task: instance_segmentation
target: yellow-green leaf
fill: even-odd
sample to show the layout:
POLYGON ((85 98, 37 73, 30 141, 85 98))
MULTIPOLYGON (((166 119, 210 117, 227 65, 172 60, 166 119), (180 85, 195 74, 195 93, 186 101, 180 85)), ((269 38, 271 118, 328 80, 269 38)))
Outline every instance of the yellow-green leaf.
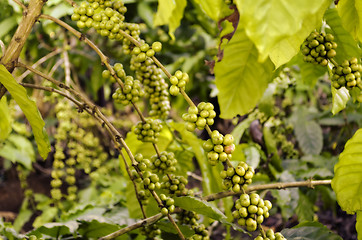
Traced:
POLYGON ((9 135, 12 130, 11 123, 11 119, 9 110, 6 97, 4 95, 0 101, 0 141, 5 140, 9 135))
POLYGON ((201 9, 212 19, 215 21, 217 21, 224 17, 232 12, 225 3, 225 1, 223 0, 195 0, 196 3, 200 5, 201 9))
POLYGON ((269 55, 274 57, 271 58, 277 67, 282 64, 288 61, 298 52, 299 48, 303 41, 309 34, 312 30, 316 28, 322 19, 324 13, 331 0, 314 1, 316 0, 272 0, 268 1, 262 0, 237 0, 236 2, 240 15, 241 22, 245 27, 247 35, 255 43, 260 55, 259 61, 265 61, 269 55))
POLYGON ((333 100, 332 107, 332 114, 334 115, 345 108, 347 103, 350 98, 350 96, 349 91, 345 88, 343 87, 339 89, 338 90, 333 87, 332 88, 332 102, 333 100))
POLYGON ((182 19, 184 10, 187 4, 186 0, 159 0, 158 3, 158 7, 157 12, 154 19, 154 26, 167 25, 169 25, 169 34, 173 40, 174 39, 175 39, 174 33, 177 28, 179 27, 181 20, 182 19))
POLYGON ((344 0, 339 2, 337 6, 338 14, 340 15, 342 22, 344 28, 357 40, 362 41, 362 1, 358 0, 344 0))
POLYGON ((220 62, 216 62, 214 70, 217 89, 219 90, 218 99, 220 106, 222 118, 232 118, 238 114, 243 115, 255 107, 262 96, 270 80, 271 80, 274 67, 272 63, 269 59, 262 63, 258 62, 258 52, 254 45, 246 35, 239 22, 239 25, 234 35, 228 44, 227 43, 224 49, 224 57, 220 62))
POLYGON ((362 240, 362 211, 357 211, 356 227, 357 232, 358 236, 358 240, 362 240))
POLYGON ((336 194, 337 200, 342 209, 349 214, 353 214, 357 211, 362 211, 362 144, 362 129, 359 129, 354 135, 346 144, 343 152, 340 154, 338 163, 334 167, 334 171, 335 175, 332 181, 332 188, 336 194))
POLYGON ((32 128, 33 132, 38 148, 39 153, 43 159, 46 159, 51 149, 49 141, 48 136, 44 128, 45 124, 39 112, 35 102, 29 99, 26 92, 25 88, 18 84, 11 74, 7 70, 3 65, 0 65, 0 83, 2 83, 12 96, 20 107, 28 120, 32 128))

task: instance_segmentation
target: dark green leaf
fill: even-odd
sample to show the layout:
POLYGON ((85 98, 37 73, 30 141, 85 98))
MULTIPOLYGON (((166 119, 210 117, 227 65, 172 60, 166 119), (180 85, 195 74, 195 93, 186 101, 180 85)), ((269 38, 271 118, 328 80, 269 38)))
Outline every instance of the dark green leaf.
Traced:
POLYGON ((189 196, 184 196, 186 197, 178 197, 174 198, 175 202, 175 206, 177 206, 183 209, 190 211, 195 211, 195 212, 211 218, 219 221, 224 220, 226 220, 226 217, 220 210, 209 203, 201 199, 189 196))
MULTIPOLYGON (((169 222, 163 221, 159 221, 158 223, 157 221, 157 226, 163 231, 177 235, 178 234, 174 226, 169 222)), ((194 231, 190 229, 190 227, 183 225, 178 225, 178 226, 185 237, 187 238, 191 237, 194 233, 194 231)))
POLYGON ((322 224, 317 222, 306 222, 298 225, 291 229, 285 229, 281 231, 281 232, 286 239, 291 240, 327 240, 325 239, 332 240, 341 240, 343 239, 339 236, 335 234, 322 224))
POLYGON ((335 175, 332 181, 332 187, 337 196, 337 200, 342 209, 349 214, 353 214, 357 211, 362 211, 362 194, 361 196, 362 187, 362 129, 359 129, 350 140, 346 143, 344 150, 339 157, 339 162, 335 165, 334 170, 335 175))
POLYGON ((267 148, 267 152, 270 157, 271 155, 271 163, 278 171, 282 171, 281 160, 278 153, 277 144, 275 137, 271 130, 271 127, 274 125, 270 122, 268 121, 264 124, 263 131, 263 137, 265 144, 267 148))
POLYGON ((242 29, 242 24, 239 25, 234 35, 228 44, 227 43, 224 49, 224 57, 220 62, 216 62, 214 70, 217 89, 219 90, 218 99, 221 112, 220 117, 225 118, 232 118, 239 114, 239 115, 243 115, 255 107, 255 106, 263 95, 268 83, 271 79, 274 66, 270 60, 268 59, 263 63, 258 62, 258 53, 253 43, 247 37, 244 29, 242 29))
POLYGON ((79 221, 80 225, 78 231, 83 237, 90 238, 98 238, 104 236, 105 236, 122 228, 118 225, 105 222, 101 222, 95 219, 87 221, 83 220, 79 221))
POLYGON ((306 154, 318 154, 321 152, 323 145, 323 138, 322 129, 316 121, 309 119, 307 109, 299 108, 294 111, 294 114, 292 122, 294 126, 294 130, 300 147, 302 151, 306 154))
POLYGON ((301 79, 303 83, 311 87, 315 86, 319 78, 324 75, 327 71, 325 67, 311 63, 305 62, 301 53, 300 53, 296 56, 295 61, 296 59, 297 63, 300 68, 301 79))
POLYGON ((27 95, 25 88, 18 84, 13 77, 7 70, 3 65, 0 65, 0 81, 10 93, 22 110, 29 122, 32 127, 33 132, 35 139, 37 143, 39 152, 43 159, 46 159, 51 149, 48 137, 44 127, 45 124, 40 114, 34 101, 30 100, 27 95))
POLYGON ((313 219, 314 213, 313 209, 314 205, 307 196, 300 191, 299 192, 299 197, 298 204, 296 209, 296 213, 298 217, 298 221, 301 222, 308 221, 312 221, 313 219))
POLYGON ((75 221, 69 221, 71 222, 61 223, 47 223, 40 227, 32 231, 30 234, 38 235, 41 234, 47 235, 56 238, 58 238, 62 236, 71 234, 75 233, 78 227, 78 223, 75 221))

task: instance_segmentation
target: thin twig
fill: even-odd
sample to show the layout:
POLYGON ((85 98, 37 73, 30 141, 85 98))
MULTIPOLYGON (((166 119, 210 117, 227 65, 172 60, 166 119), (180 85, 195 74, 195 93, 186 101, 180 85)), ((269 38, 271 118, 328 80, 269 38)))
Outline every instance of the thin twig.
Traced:
MULTIPOLYGON (((271 189, 281 189, 299 187, 303 187, 314 188, 314 186, 321 185, 329 185, 331 184, 331 180, 308 180, 306 181, 293 182, 283 183, 278 183, 264 184, 252 186, 248 187, 245 191, 246 193, 254 191, 264 190, 271 189)), ((212 201, 230 196, 241 194, 236 192, 230 191, 224 191, 226 192, 221 192, 209 195, 202 198, 204 200, 208 201, 212 201)))
POLYGON ((19 5, 22 9, 26 10, 28 8, 19 0, 13 0, 15 3, 19 5))
MULTIPOLYGON (((54 56, 60 53, 61 53, 62 49, 57 49, 53 51, 41 58, 36 62, 32 65, 32 68, 36 68, 43 63, 54 56)), ((29 74, 32 72, 30 70, 26 70, 25 72, 18 77, 17 76, 17 81, 20 82, 29 74)))

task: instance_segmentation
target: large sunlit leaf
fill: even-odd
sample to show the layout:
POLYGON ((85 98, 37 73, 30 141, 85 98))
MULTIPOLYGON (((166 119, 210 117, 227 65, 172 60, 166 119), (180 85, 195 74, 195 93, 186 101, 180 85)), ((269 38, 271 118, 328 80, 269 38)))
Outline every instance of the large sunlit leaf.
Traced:
POLYGON ((343 240, 341 237, 334 233, 325 226, 322 224, 318 222, 305 222, 296 226, 291 229, 285 229, 281 231, 281 232, 286 239, 291 240, 327 240, 325 239, 332 240, 343 240))
POLYGON ((338 14, 340 15, 342 22, 344 28, 357 40, 362 41, 362 1, 358 0, 344 0, 339 2, 337 6, 338 14))
POLYGON ((335 175, 332 181, 332 187, 336 195, 338 203, 344 211, 345 211, 349 214, 353 214, 357 211, 362 211, 362 194, 361 196, 362 188, 362 129, 359 129, 354 135, 346 144, 343 152, 340 154, 338 163, 335 165, 334 170, 335 175))
POLYGON ((174 39, 175 39, 174 33, 177 28, 179 27, 181 20, 182 19, 184 10, 187 4, 187 0, 175 0, 171 1, 167 0, 159 0, 158 3, 158 7, 157 12, 154 19, 154 26, 167 25, 169 26, 169 34, 173 40, 174 39))
POLYGON ((51 149, 48 137, 44 127, 45 124, 42 118, 34 101, 30 100, 27 95, 25 88, 18 84, 11 74, 7 70, 3 65, 0 65, 0 81, 10 93, 22 110, 29 122, 32 128, 33 132, 38 148, 39 153, 43 159, 46 159, 51 149))
POLYGON ((219 91, 218 98, 221 111, 220 117, 225 118, 232 118, 238 114, 243 115, 255 107, 255 106, 262 96, 271 79, 274 66, 270 60, 266 60, 263 64, 258 62, 258 54, 257 50, 251 41, 249 40, 239 22, 239 26, 230 42, 224 47, 224 57, 220 62, 216 62, 214 70, 215 73, 216 85, 219 91))
POLYGON ((217 21, 231 12, 224 0, 195 0, 196 3, 200 5, 201 9, 212 19, 215 21, 217 21))
POLYGON ((12 130, 11 123, 11 119, 9 110, 6 97, 4 95, 0 101, 0 141, 5 140, 9 135, 12 130))
POLYGON ((325 13, 324 17, 327 23, 331 28, 326 28, 326 32, 330 33, 334 36, 334 40, 338 45, 337 50, 337 54, 335 58, 338 63, 342 63, 344 59, 345 60, 354 57, 360 58, 361 54, 361 50, 358 46, 356 42, 353 38, 350 33, 346 31, 344 27, 342 26, 342 22, 340 17, 336 9, 328 9, 325 13))
POLYGON ((333 87, 332 88, 332 102, 333 100, 332 107, 332 114, 337 114, 337 113, 345 108, 347 103, 350 98, 350 95, 348 90, 344 87, 343 87, 339 89, 338 90, 333 87))
POLYGON ((273 0, 269 1, 261 0, 237 0, 236 2, 240 15, 241 22, 245 27, 247 35, 255 44, 259 52, 260 56, 259 60, 265 61, 276 46, 281 52, 278 58, 278 52, 274 52, 274 58, 277 66, 290 60, 298 51, 299 47, 312 30, 316 28, 320 22, 324 12, 331 1, 327 0, 318 1, 312 0, 273 0), (290 54, 290 56, 284 56, 290 54), (276 45, 281 44, 281 46, 276 45))

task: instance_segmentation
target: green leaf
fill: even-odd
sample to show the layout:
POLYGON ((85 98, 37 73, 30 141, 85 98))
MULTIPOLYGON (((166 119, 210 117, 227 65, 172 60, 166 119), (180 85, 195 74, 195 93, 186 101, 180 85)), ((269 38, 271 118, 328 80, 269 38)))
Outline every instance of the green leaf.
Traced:
POLYGON ((311 87, 315 86, 319 78, 324 75, 327 71, 325 67, 311 63, 305 62, 301 53, 299 53, 296 57, 296 61, 298 65, 300 68, 301 79, 303 83, 311 87))
POLYGON ((312 30, 316 28, 321 21, 324 12, 330 3, 330 0, 317 1, 313 0, 275 0, 271 1, 259 0, 237 0, 236 2, 240 15, 241 24, 245 26, 246 32, 249 38, 255 43, 260 55, 259 60, 264 62, 273 51, 273 61, 277 67, 287 62, 299 51, 299 47, 312 30))
POLYGON ((242 149, 245 157, 245 161, 247 164, 255 169, 259 166, 260 161, 261 157, 258 148, 252 145, 248 145, 242 149))
POLYGON ((213 167, 209 164, 204 150, 202 146, 202 141, 198 138, 192 133, 186 130, 184 124, 180 123, 170 122, 170 126, 180 133, 183 141, 189 145, 192 149, 195 155, 197 161, 200 167, 201 172, 203 181, 202 182, 203 192, 206 196, 214 192, 219 192, 221 189, 221 181, 218 181, 220 174, 221 169, 215 166, 213 167))
POLYGON ((342 209, 349 214, 353 214, 357 211, 362 211, 362 163, 362 129, 359 129, 354 135, 346 144, 343 152, 340 154, 338 163, 335 165, 334 170, 335 175, 332 181, 332 188, 336 194, 337 200, 342 209))
POLYGON ((362 41, 362 24, 361 26, 362 20, 362 2, 359 0, 343 0, 345 1, 340 1, 338 5, 337 6, 338 13, 341 18, 343 26, 356 40, 362 41))
POLYGON ((23 201, 22 205, 20 209, 19 213, 16 218, 13 225, 15 230, 18 232, 22 229, 23 225, 29 220, 33 213, 34 212, 29 209, 28 208, 29 199, 27 198, 26 197, 23 201))
POLYGON ((278 153, 277 144, 275 137, 271 130, 271 128, 273 125, 271 121, 272 121, 271 117, 264 125, 263 130, 263 137, 265 144, 267 148, 267 152, 271 157, 271 163, 278 171, 282 171, 281 160, 278 153))
POLYGON ((206 201, 202 200, 201 199, 189 196, 186 196, 182 197, 176 197, 174 198, 175 202, 175 206, 177 206, 183 209, 190 211, 195 211, 195 212, 211 218, 219 221, 224 220, 226 220, 226 216, 217 208, 215 207, 211 204, 206 201))
POLYGON ((40 227, 34 230, 29 234, 33 235, 37 235, 42 234, 50 236, 56 238, 58 238, 62 236, 71 234, 75 233, 78 227, 78 223, 75 221, 68 221, 70 222, 62 223, 47 223, 40 227))
POLYGON ((336 234, 335 234, 325 226, 322 224, 318 222, 305 222, 296 226, 291 229, 285 229, 281 231, 281 232, 286 239, 291 240, 327 240, 325 239, 332 240, 343 240, 341 237, 336 234))
POLYGON ((154 19, 154 26, 167 25, 168 23, 169 27, 169 34, 173 40, 174 39, 175 39, 174 33, 180 24, 181 20, 182 19, 184 10, 187 4, 187 0, 175 0, 171 1, 167 0, 159 0, 158 3, 158 7, 157 12, 154 19))
POLYGON ((249 117, 246 119, 245 119, 241 122, 233 129, 231 133, 234 137, 234 141, 236 144, 239 143, 245 131, 249 128, 252 121, 256 119, 254 119, 249 117))
POLYGON ((358 46, 356 42, 353 38, 350 33, 346 31, 342 24, 341 18, 338 14, 337 10, 335 9, 328 9, 325 14, 325 19, 327 23, 331 28, 326 28, 326 32, 334 35, 334 41, 338 44, 337 53, 335 60, 340 63, 347 59, 354 57, 361 58, 361 50, 358 46))
POLYGON ((299 190, 299 197, 298 204, 296 210, 296 214, 298 217, 298 221, 301 222, 308 221, 312 221, 313 219, 314 213, 313 209, 314 205, 306 195, 304 194, 299 190))
POLYGON ((338 90, 333 87, 331 87, 332 89, 332 102, 333 100, 332 107, 332 114, 337 114, 337 113, 345 108, 347 103, 350 98, 350 95, 348 90, 344 87, 343 87, 339 89, 338 90))
POLYGON ((0 101, 0 120, 1 118, 0 125, 0 141, 4 140, 8 137, 12 130, 11 123, 11 118, 7 102, 6 96, 3 96, 0 101))
POLYGON ((357 211, 356 225, 356 229, 358 236, 358 240, 362 240, 362 211, 357 211))
MULTIPOLYGON (((160 221, 158 222, 157 223, 157 227, 163 231, 177 235, 178 233, 172 223, 167 221, 160 221)), ((178 226, 185 237, 187 238, 191 237, 194 233, 194 231, 190 229, 190 227, 183 225, 178 225, 178 226)))
POLYGON ((12 134, 7 140, 5 145, 1 148, 0 149, 0 156, 4 157, 4 158, 9 160, 14 163, 21 163, 24 167, 28 169, 32 169, 32 164, 35 160, 35 155, 32 144, 31 143, 28 139, 20 135, 12 134))
POLYGON ((58 208, 54 207, 48 207, 43 211, 41 215, 36 218, 33 223, 33 226, 36 228, 40 227, 46 223, 48 223, 52 221, 54 219, 58 212, 58 208))
POLYGON ((46 159, 51 149, 48 137, 44 127, 45 124, 40 114, 34 101, 30 100, 27 95, 25 88, 18 84, 13 77, 7 70, 3 65, 0 65, 0 81, 10 93, 22 110, 29 122, 32 128, 35 139, 37 143, 38 149, 40 154, 43 159, 46 159))
POLYGON ((227 5, 226 5, 224 0, 195 0, 196 3, 200 5, 201 9, 212 19, 215 21, 217 21, 231 13, 231 12, 227 5))
POLYGON ((4 36, 9 33, 10 30, 14 28, 17 24, 17 16, 13 15, 15 16, 9 17, 5 19, 1 22, 0 23, 0 39, 3 39, 4 36))
POLYGON ((244 29, 241 29, 241 25, 240 22, 238 27, 229 43, 224 47, 224 57, 220 62, 216 62, 214 70, 217 89, 219 90, 218 99, 221 112, 220 117, 225 118, 232 118, 238 114, 243 115, 252 109, 259 101, 268 85, 268 83, 271 79, 274 66, 270 60, 266 60, 263 64, 258 62, 258 53, 256 48, 246 35, 244 29))
POLYGON ((83 237, 90 238, 98 238, 104 236, 105 236, 122 228, 118 225, 105 222, 101 222, 95 219, 91 219, 93 220, 83 220, 79 221, 80 225, 78 231, 83 237))
POLYGON ((306 110, 301 109, 297 109, 294 114, 295 114, 293 123, 296 136, 297 140, 302 151, 306 154, 318 154, 321 152, 323 145, 323 137, 322 130, 320 126, 316 121, 309 119, 306 110))

